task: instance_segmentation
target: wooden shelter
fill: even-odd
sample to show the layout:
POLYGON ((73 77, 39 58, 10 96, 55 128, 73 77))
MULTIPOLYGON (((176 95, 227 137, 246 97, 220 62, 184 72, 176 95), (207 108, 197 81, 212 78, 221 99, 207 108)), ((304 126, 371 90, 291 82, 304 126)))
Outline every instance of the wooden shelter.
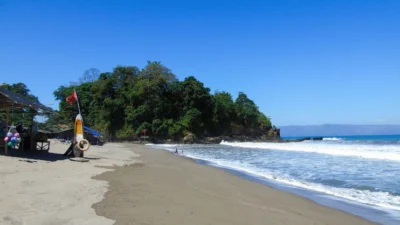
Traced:
MULTIPOLYGON (((39 102, 29 99, 23 96, 13 92, 1 86, 0 87, 0 110, 6 112, 6 117, 5 126, 1 127, 0 126, 0 130, 5 128, 8 131, 9 126, 12 125, 12 121, 10 121, 10 114, 13 110, 18 109, 30 109, 30 116, 33 125, 34 116, 39 112, 46 112, 48 113, 53 112, 53 109, 47 107, 39 102)), ((36 132, 32 125, 32 127, 27 135, 28 139, 22 141, 29 144, 30 150, 36 150, 36 142, 34 137, 36 132)), ((5 154, 7 154, 8 148, 6 143, 4 143, 4 136, 0 134, 0 146, 5 145, 5 154)), ((4 129, 2 133, 4 134, 4 129)))

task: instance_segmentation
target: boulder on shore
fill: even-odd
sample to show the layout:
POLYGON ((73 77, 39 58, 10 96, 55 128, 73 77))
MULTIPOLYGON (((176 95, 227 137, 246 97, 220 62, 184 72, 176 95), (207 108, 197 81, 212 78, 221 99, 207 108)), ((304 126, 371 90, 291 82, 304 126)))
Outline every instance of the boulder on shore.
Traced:
POLYGON ((183 142, 186 144, 191 144, 195 143, 196 139, 195 135, 191 133, 189 133, 183 138, 183 142))
POLYGON ((279 141, 281 140, 280 133, 280 129, 275 127, 274 125, 273 127, 268 130, 265 135, 262 136, 262 139, 268 141, 279 141))

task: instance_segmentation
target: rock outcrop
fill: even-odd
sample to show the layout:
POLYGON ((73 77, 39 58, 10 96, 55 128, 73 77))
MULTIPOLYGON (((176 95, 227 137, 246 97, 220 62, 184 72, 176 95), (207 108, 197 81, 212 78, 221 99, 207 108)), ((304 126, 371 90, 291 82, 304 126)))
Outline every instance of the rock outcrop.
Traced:
POLYGON ((268 130, 266 134, 261 137, 261 139, 268 141, 279 141, 281 140, 280 133, 280 129, 275 127, 274 125, 273 127, 268 130))
MULTIPOLYGON (((227 136, 205 137, 197 137, 192 133, 188 133, 181 139, 176 141, 176 142, 170 139, 164 140, 154 140, 155 143, 173 143, 196 144, 194 143, 201 144, 218 144, 223 141, 234 142, 290 142, 281 139, 280 134, 280 129, 274 126, 269 129, 263 134, 256 137, 252 136, 241 135, 227 136)), ((290 140, 293 141, 304 141, 302 140, 290 140)))
POLYGON ((196 136, 194 134, 190 133, 188 133, 183 139, 183 143, 188 144, 192 144, 196 142, 196 136))

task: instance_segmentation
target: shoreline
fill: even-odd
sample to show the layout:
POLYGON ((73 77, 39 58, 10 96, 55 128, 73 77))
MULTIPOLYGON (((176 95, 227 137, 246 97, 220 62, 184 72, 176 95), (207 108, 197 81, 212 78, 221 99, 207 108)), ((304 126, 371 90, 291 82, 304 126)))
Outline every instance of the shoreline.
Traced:
POLYGON ((321 137, 307 137, 295 139, 281 139, 280 137, 273 139, 250 138, 246 137, 238 137, 234 138, 230 137, 210 137, 212 138, 207 138, 199 139, 192 141, 188 141, 180 140, 182 141, 160 140, 152 140, 152 142, 148 142, 146 143, 161 144, 218 144, 222 142, 222 141, 233 142, 245 142, 266 143, 290 143, 294 142, 313 141, 321 141, 324 139, 321 137))
POLYGON ((206 139, 197 139, 196 141, 190 142, 186 142, 182 140, 180 141, 163 140, 141 141, 123 141, 107 142, 110 143, 133 144, 141 145, 152 144, 163 145, 161 144, 176 145, 184 144, 203 145, 211 145, 220 144, 222 141, 239 143, 243 142, 266 143, 291 143, 295 142, 314 141, 321 141, 324 139, 321 137, 308 137, 297 139, 271 139, 273 140, 267 139, 257 139, 247 138, 241 139, 229 138, 225 139, 218 137, 214 137, 216 138, 206 139))
MULTIPOLYGON (((311 188, 291 182, 287 180, 281 180, 274 177, 265 176, 259 173, 239 167, 232 166, 223 162, 221 163, 217 160, 207 159, 191 154, 190 150, 185 150, 185 154, 179 154, 180 157, 189 158, 200 164, 226 171, 243 179, 250 180, 250 181, 260 183, 269 187, 296 195, 313 201, 318 204, 345 212, 362 218, 369 221, 380 224, 395 225, 399 224, 400 218, 400 211, 380 205, 369 204, 364 201, 360 201, 349 198, 345 196, 337 195, 317 189, 311 188)), ((170 146, 166 145, 162 147, 152 144, 147 146, 155 149, 172 152, 177 147, 180 149, 184 149, 187 147, 191 149, 190 145, 185 145, 185 144, 174 146, 170 146)), ((208 144, 203 146, 207 148, 208 144)))
POLYGON ((195 162, 204 165, 220 169, 246 180, 262 184, 274 189, 299 196, 312 201, 319 205, 338 210, 348 214, 354 215, 368 221, 379 224, 396 225, 398 224, 398 219, 389 216, 391 211, 387 209, 383 209, 376 206, 375 207, 363 205, 362 203, 356 202, 343 198, 312 190, 283 183, 244 171, 218 165, 206 160, 188 157, 186 156, 180 156, 182 157, 191 159, 195 162))
POLYGON ((101 202, 96 203, 92 206, 95 210, 96 214, 116 221, 116 224, 241 224, 249 223, 256 224, 263 224, 267 222, 274 224, 377 224, 346 212, 320 205, 311 200, 297 195, 273 188, 257 182, 251 181, 214 167, 197 163, 194 159, 176 156, 166 151, 153 149, 143 145, 127 144, 134 152, 140 155, 138 160, 142 162, 98 175, 92 179, 109 181, 109 190, 101 202))

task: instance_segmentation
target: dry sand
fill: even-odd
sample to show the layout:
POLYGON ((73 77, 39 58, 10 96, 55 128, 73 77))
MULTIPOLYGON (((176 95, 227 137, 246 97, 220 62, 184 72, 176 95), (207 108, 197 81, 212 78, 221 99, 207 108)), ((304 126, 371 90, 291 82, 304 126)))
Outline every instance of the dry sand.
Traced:
POLYGON ((155 150, 139 145, 130 145, 135 152, 140 154, 139 160, 143 162, 98 175, 96 179, 110 182, 110 188, 102 202, 93 205, 97 214, 115 220, 117 225, 126 225, 130 224, 141 225, 222 225, 249 224, 253 225, 260 224, 283 225, 287 224, 300 225, 315 225, 319 224, 348 225, 374 224, 341 211, 324 207, 304 198, 267 187, 267 186, 240 178, 222 170, 198 164, 188 159, 176 156, 165 151, 155 150))
MULTIPOLYGON (((62 155, 69 146, 56 141, 51 141, 51 148, 49 153, 28 155, 28 154, 9 156, 0 155, 0 225, 7 225, 83 225, 87 224, 102 225, 113 225, 115 221, 97 215, 91 204, 101 201, 108 188, 108 182, 91 179, 91 177, 107 171, 111 171, 113 166, 121 166, 133 163, 136 155, 121 144, 107 144, 101 147, 91 146, 85 156, 89 158, 89 162, 72 162, 62 155)), ((10 153, 16 153, 9 149, 10 153)))

